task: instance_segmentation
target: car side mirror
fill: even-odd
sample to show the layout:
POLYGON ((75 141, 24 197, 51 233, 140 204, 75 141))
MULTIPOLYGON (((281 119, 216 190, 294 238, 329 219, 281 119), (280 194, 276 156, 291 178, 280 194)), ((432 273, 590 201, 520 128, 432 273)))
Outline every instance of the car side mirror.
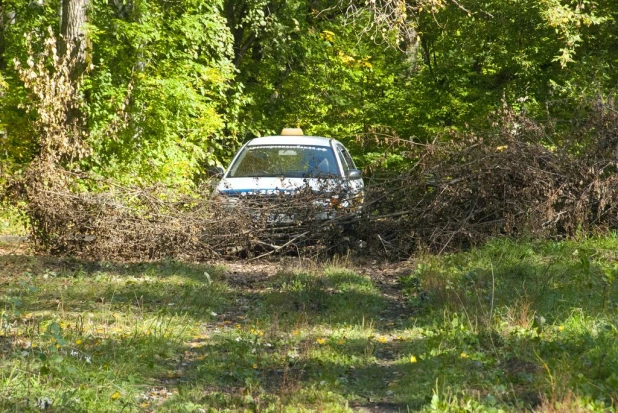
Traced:
POLYGON ((356 169, 352 169, 350 170, 349 170, 347 175, 350 180, 357 180, 362 178, 362 173, 360 170, 356 169))
POLYGON ((225 172, 223 168, 219 166, 214 167, 213 165, 213 167, 209 167, 207 171, 209 177, 211 177, 222 178, 225 172))

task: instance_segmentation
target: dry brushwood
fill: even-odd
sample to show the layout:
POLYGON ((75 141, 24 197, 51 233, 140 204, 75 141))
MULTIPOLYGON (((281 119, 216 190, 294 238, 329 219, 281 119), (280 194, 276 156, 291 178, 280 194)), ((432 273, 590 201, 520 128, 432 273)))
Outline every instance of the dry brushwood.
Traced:
MULTIPOLYGON (((179 258, 195 260, 242 255, 262 256, 287 251, 309 245, 316 249, 325 247, 327 239, 338 239, 344 223, 356 218, 340 210, 337 218, 329 221, 312 219, 319 211, 314 202, 316 195, 308 192, 294 195, 280 195, 265 199, 247 197, 232 209, 220 200, 182 196, 165 187, 128 188, 106 183, 114 189, 103 193, 78 193, 54 190, 44 187, 36 188, 37 194, 30 203, 29 210, 32 221, 33 239, 39 248, 54 253, 61 253, 101 260, 143 260, 165 258, 179 258), (295 219, 283 222, 269 222, 273 216, 295 219)), ((83 174, 81 180, 89 180, 83 174)))
POLYGON ((35 138, 38 149, 38 162, 39 166, 45 163, 54 166, 61 164, 67 164, 79 159, 88 154, 83 127, 84 120, 80 115, 83 108, 83 102, 79 93, 80 85, 80 79, 71 79, 71 72, 76 63, 74 58, 69 55, 59 56, 56 47, 56 40, 50 27, 49 35, 45 40, 42 52, 36 54, 33 50, 29 35, 27 36, 28 52, 29 57, 24 65, 16 58, 14 62, 17 71, 26 88, 30 91, 32 98, 31 104, 24 108, 34 114, 34 128, 37 133, 35 138))
POLYGON ((197 260, 225 256, 252 255, 256 257, 293 251, 297 253, 331 251, 364 246, 364 254, 381 255, 390 258, 406 258, 419 247, 439 252, 478 244, 494 236, 568 237, 577 233, 618 228, 618 180, 617 175, 618 119, 612 97, 595 101, 589 119, 573 127, 571 138, 550 147, 545 127, 513 112, 505 105, 495 129, 482 138, 473 134, 449 137, 448 144, 411 145, 405 152, 411 167, 396 175, 370 181, 361 212, 332 209, 333 219, 315 219, 328 205, 329 193, 299 190, 295 195, 249 196, 235 202, 182 195, 164 187, 123 187, 110 182, 97 182, 87 175, 71 172, 72 162, 88 154, 81 121, 73 116, 80 107, 79 83, 70 78, 72 60, 56 56, 55 40, 48 40, 42 53, 17 68, 26 87, 32 92, 39 153, 21 179, 11 182, 10 192, 13 199, 26 200, 33 239, 40 249, 56 253, 66 253, 101 260, 138 260, 171 257, 197 260), (99 192, 79 192, 86 187, 111 189, 99 192))
POLYGON ((379 255, 389 258, 406 258, 419 247, 437 252, 458 249, 481 243, 493 236, 567 237, 583 232, 618 228, 618 178, 610 144, 602 144, 603 138, 612 143, 616 136, 613 129, 616 113, 609 111, 589 121, 597 126, 588 151, 583 154, 548 148, 541 143, 547 138, 542 127, 506 110, 502 125, 490 137, 456 136, 448 145, 412 145, 407 152, 414 167, 396 176, 374 181, 369 179, 361 215, 339 211, 333 220, 312 220, 319 211, 314 200, 324 196, 307 191, 294 196, 256 197, 239 200, 233 209, 207 196, 199 199, 178 196, 166 188, 123 188, 117 186, 105 193, 78 193, 41 188, 30 205, 35 238, 43 248, 100 259, 148 259, 164 257, 199 259, 226 256, 261 256, 286 252, 307 253, 342 251, 337 247, 354 248, 364 245, 363 254, 379 255), (268 222, 271 216, 294 216, 296 221, 284 224, 268 222))
POLYGON ((231 207, 208 196, 198 198, 179 195, 165 187, 125 188, 110 182, 91 182, 88 186, 112 188, 102 193, 80 193, 71 190, 71 182, 89 181, 88 175, 76 175, 56 168, 54 182, 64 182, 53 187, 30 178, 27 188, 33 237, 39 247, 49 251, 107 260, 138 260, 171 257, 197 260, 229 256, 262 256, 271 254, 331 252, 366 245, 362 253, 404 259, 419 248, 441 252, 475 245, 495 236, 568 237, 580 232, 618 228, 618 184, 614 151, 616 113, 606 109, 585 127, 596 132, 584 154, 548 148, 542 144, 546 138, 543 127, 505 111, 502 126, 488 137, 468 136, 454 137, 448 145, 412 145, 407 152, 413 167, 396 176, 374 181, 369 179, 361 216, 339 211, 333 220, 313 220, 320 209, 316 203, 323 195, 302 191, 294 196, 246 197, 231 207), (295 217, 292 222, 269 222, 273 216, 295 217))
MULTIPOLYGON (((578 234, 618 228, 618 177, 616 167, 616 113, 612 108, 597 112, 583 128, 596 131, 596 136, 575 136, 580 146, 589 142, 587 149, 579 153, 557 148, 549 149, 543 144, 546 140, 544 128, 526 118, 513 114, 508 108, 503 112, 502 127, 489 137, 465 136, 454 137, 448 145, 412 146, 408 154, 416 166, 399 175, 372 186, 366 210, 369 219, 363 221, 361 238, 366 239, 373 251, 391 257, 406 257, 419 246, 438 252, 472 246, 495 236, 567 237, 578 234)), ((563 147, 570 147, 569 141, 563 147)))

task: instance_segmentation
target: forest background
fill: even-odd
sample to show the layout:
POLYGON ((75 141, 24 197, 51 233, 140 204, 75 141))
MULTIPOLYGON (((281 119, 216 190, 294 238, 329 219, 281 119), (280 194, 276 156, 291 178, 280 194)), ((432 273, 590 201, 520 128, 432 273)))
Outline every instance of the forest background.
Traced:
MULTIPOLYGON (((210 165, 225 166, 240 145, 249 138, 277 133, 284 126, 300 126, 309 134, 328 136, 344 141, 366 173, 379 167, 394 170, 410 164, 398 142, 433 143, 460 139, 461 134, 489 135, 504 105, 547 128, 545 146, 557 147, 599 107, 612 109, 618 54, 617 4, 609 0, 452 0, 342 2, 310 0, 277 1, 255 0, 229 1, 207 0, 0 0, 0 158, 5 172, 22 172, 42 150, 39 123, 43 115, 35 102, 42 100, 33 89, 22 69, 41 61, 50 33, 58 44, 53 52, 62 56, 64 41, 78 51, 71 79, 79 85, 80 110, 65 119, 79 117, 78 125, 88 148, 87 154, 74 161, 72 168, 126 184, 161 182, 192 192, 210 165)), ((582 136, 569 150, 582 151, 594 133, 582 136)), ((54 71, 49 52, 43 65, 54 71)))
POLYGON ((122 411, 288 411, 616 411, 618 350, 618 235, 618 111, 615 105, 618 49, 617 2, 613 0, 377 0, 360 1, 260 0, 0 0, 0 349, 0 411, 122 411), (208 168, 226 165, 241 144, 252 137, 278 133, 285 126, 301 126, 306 133, 334 137, 345 143, 364 172, 366 197, 355 233, 345 231, 345 222, 312 222, 297 235, 275 240, 250 208, 225 213, 210 196, 208 168), (20 215, 31 233, 26 246, 4 244, 23 232, 20 215), (250 262, 276 252, 282 257, 277 265, 250 262))

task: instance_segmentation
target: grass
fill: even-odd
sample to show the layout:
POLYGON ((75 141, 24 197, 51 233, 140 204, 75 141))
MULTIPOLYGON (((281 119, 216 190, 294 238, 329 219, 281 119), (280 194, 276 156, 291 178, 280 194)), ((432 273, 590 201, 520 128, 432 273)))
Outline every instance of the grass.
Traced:
POLYGON ((25 218, 18 208, 1 203, 0 204, 0 236, 7 235, 18 235, 22 236, 26 234, 25 218))
POLYGON ((616 287, 618 236, 570 242, 495 241, 479 249, 453 255, 421 257, 385 277, 379 269, 359 268, 347 263, 286 267, 265 276, 262 268, 231 264, 220 266, 166 262, 117 265, 29 255, 0 255, 0 411, 69 411, 100 412, 305 411, 343 412, 361 409, 376 411, 606 411, 618 407, 618 291, 616 287))

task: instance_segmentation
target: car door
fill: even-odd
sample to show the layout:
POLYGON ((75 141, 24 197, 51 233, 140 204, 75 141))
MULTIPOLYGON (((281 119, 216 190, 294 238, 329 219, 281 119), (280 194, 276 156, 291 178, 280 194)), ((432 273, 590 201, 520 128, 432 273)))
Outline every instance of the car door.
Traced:
POLYGON ((351 156, 345 147, 341 143, 337 142, 334 146, 338 157, 341 163, 344 180, 344 185, 348 194, 347 197, 351 202, 354 198, 353 204, 360 202, 362 205, 363 199, 362 201, 363 195, 364 183, 362 179, 350 179, 349 176, 350 171, 357 169, 355 164, 351 156))

